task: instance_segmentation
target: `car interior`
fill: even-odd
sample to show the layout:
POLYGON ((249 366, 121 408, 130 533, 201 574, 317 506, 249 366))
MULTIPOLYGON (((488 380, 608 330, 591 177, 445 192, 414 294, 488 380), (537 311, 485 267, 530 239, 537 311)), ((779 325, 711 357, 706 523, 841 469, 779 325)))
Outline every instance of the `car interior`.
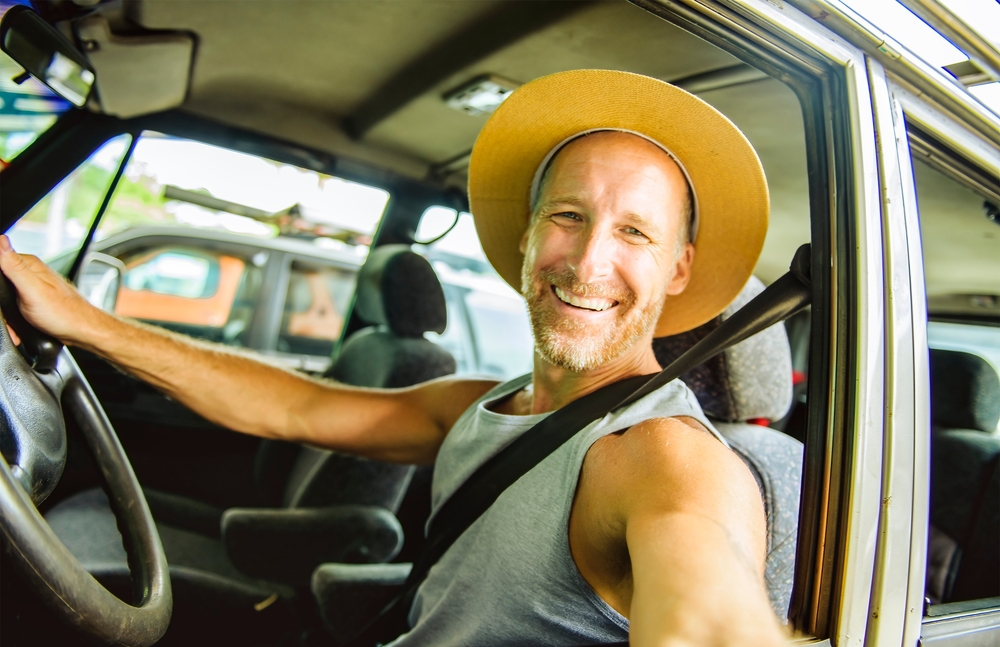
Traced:
MULTIPOLYGON (((671 82, 698 95, 733 121, 755 146, 768 178, 772 211, 764 247, 751 281, 727 311, 698 329, 653 343, 661 365, 673 360, 786 272, 798 246, 811 242, 814 250, 814 307, 730 349, 683 376, 704 409, 757 479, 768 516, 767 588, 773 608, 782 620, 805 616, 821 532, 816 521, 824 452, 844 441, 832 420, 844 410, 823 382, 834 370, 832 324, 849 315, 832 309, 831 250, 846 207, 833 205, 815 133, 827 127, 800 84, 750 50, 729 47, 683 17, 641 1, 366 1, 256 0, 235 10, 226 2, 179 3, 166 0, 60 1, 33 4, 91 58, 97 75, 98 105, 68 111, 21 153, 5 152, 3 224, 6 231, 111 137, 126 137, 119 173, 107 173, 106 200, 91 200, 87 225, 106 210, 135 142, 147 133, 194 140, 384 190, 389 195, 336 340, 321 341, 332 362, 324 377, 359 386, 401 387, 456 373, 456 359, 435 340, 453 311, 435 268, 415 246, 422 216, 434 207, 469 208, 464 193, 471 147, 490 113, 459 101, 486 83, 501 95, 544 74, 585 67, 627 70, 671 82)), ((201 418, 91 354, 72 351, 104 407, 139 480, 165 548, 175 603, 169 629, 159 644, 340 644, 385 601, 374 581, 399 583, 418 554, 429 509, 432 466, 392 465, 234 433, 201 418)), ((1000 597, 997 573, 1000 387, 994 358, 954 346, 931 350, 933 434, 927 612, 1000 597)), ((980 328, 997 327, 1000 315, 995 223, 982 215, 1000 202, 997 179, 944 162, 943 145, 917 132, 923 153, 915 164, 930 320, 980 328)), ((57 486, 38 508, 65 545, 96 578, 123 601, 135 602, 135 574, 101 476, 77 423, 67 415, 67 463, 57 486)), ((0 581, 0 640, 9 645, 82 644, 78 632, 52 620, 49 610, 29 595, 6 556, 0 581)), ((227 318, 247 329, 256 295, 277 288, 264 270, 232 286, 238 302, 227 318)), ((316 348, 319 342, 287 332, 290 318, 309 309, 293 295, 274 316, 290 341, 316 348)), ((82 258, 86 236, 61 251, 82 258)), ((295 291, 309 290, 309 277, 300 271, 295 291)), ((493 330, 483 344, 502 344, 493 330)))

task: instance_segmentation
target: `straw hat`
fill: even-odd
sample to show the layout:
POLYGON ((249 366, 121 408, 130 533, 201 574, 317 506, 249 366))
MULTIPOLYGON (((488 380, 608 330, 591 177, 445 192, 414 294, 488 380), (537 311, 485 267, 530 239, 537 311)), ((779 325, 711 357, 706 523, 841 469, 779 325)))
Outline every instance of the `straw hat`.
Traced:
POLYGON ((713 107, 684 90, 652 78, 625 72, 601 70, 576 70, 547 75, 522 86, 501 104, 481 131, 473 148, 469 170, 469 202, 483 250, 498 273, 519 292, 523 257, 517 246, 530 218, 530 195, 541 166, 564 144, 578 134, 598 130, 623 130, 644 136, 671 154, 683 169, 693 189, 697 221, 696 252, 690 281, 684 293, 667 299, 656 329, 656 337, 688 331, 717 316, 738 294, 751 275, 763 245, 768 222, 769 202, 765 175, 754 149, 737 127, 713 107))

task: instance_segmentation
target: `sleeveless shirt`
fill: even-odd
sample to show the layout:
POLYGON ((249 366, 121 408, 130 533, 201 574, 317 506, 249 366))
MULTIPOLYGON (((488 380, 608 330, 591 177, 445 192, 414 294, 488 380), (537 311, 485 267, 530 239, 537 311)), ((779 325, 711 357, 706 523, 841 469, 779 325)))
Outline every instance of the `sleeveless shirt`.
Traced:
MULTIPOLYGON (((677 379, 623 409, 590 424, 515 482, 455 542, 431 570, 417 592, 409 614, 410 631, 391 643, 391 647, 478 647, 536 645, 557 645, 561 647, 628 640, 628 620, 603 601, 583 578, 574 561, 569 548, 568 523, 581 467, 591 445, 602 437, 650 419, 683 416, 695 418, 725 444, 721 436, 706 419, 693 393, 677 379)), ((505 415, 489 410, 490 406, 530 384, 530 374, 495 387, 464 412, 445 439, 437 456, 432 485, 432 518, 445 500, 482 464, 550 413, 520 416, 505 415)))

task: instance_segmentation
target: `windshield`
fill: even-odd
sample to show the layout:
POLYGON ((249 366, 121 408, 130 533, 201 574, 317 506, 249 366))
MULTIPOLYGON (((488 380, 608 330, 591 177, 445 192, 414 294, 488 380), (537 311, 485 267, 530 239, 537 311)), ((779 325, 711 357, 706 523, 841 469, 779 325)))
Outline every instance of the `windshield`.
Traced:
MULTIPOLYGON (((52 126, 60 115, 71 108, 71 104, 58 96, 38 81, 23 74, 24 70, 5 53, 0 50, 0 168, 4 167, 31 144, 38 136, 52 126)), ((16 4, 0 0, 0 16, 16 4)))

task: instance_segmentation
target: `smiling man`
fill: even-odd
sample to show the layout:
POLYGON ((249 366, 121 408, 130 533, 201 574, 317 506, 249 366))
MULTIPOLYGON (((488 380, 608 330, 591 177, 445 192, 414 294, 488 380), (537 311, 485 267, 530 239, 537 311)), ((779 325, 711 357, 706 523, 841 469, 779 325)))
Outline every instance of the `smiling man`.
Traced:
MULTIPOLYGON (((660 370, 651 347, 652 337, 686 331, 716 315, 735 297, 751 273, 766 230, 767 194, 761 167, 747 140, 721 114, 691 95, 654 79, 618 72, 584 70, 546 76, 519 89, 495 113, 478 138, 470 166, 470 201, 484 249, 501 276, 520 289, 528 304, 536 345, 534 372, 505 384, 456 376, 401 390, 359 389, 303 377, 215 347, 125 321, 95 309, 37 259, 18 255, 0 238, 0 267, 15 285, 27 320, 66 343, 89 349, 151 383, 212 421, 241 432, 314 444, 382 460, 435 464, 432 507, 435 513, 475 469, 553 411, 608 384, 660 370)), ((635 645, 776 645, 783 635, 768 603, 763 580, 766 531, 762 500, 752 475, 706 420, 691 392, 677 380, 586 427, 506 490, 430 570, 409 611, 411 629, 392 645, 581 645, 628 640, 635 645)))

